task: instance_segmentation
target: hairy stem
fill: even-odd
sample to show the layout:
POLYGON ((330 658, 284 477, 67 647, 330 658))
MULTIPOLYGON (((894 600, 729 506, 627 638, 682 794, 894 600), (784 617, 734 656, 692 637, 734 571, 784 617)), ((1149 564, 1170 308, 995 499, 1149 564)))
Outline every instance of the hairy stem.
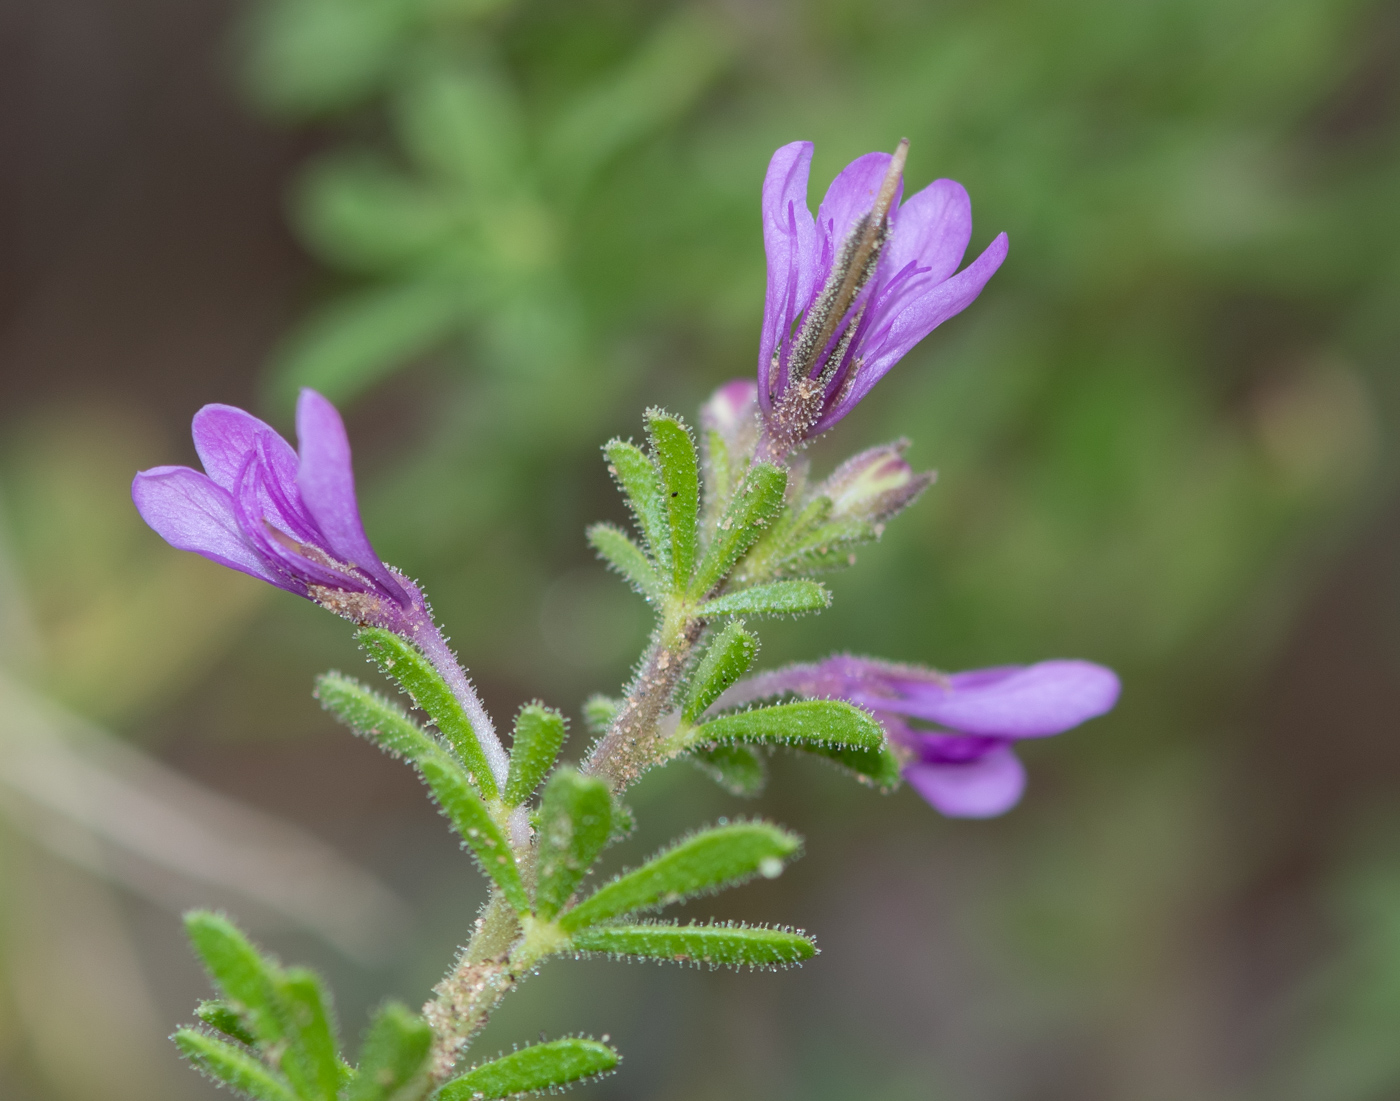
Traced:
POLYGON ((471 938, 462 953, 454 970, 434 988, 435 997, 424 1006, 423 1015, 435 1033, 428 1070, 434 1088, 450 1077, 459 1056, 471 1036, 483 1026, 494 1008, 517 983, 518 977, 511 963, 510 951, 520 932, 516 915, 496 890, 477 922, 471 938))
POLYGON ((598 742, 580 769, 584 774, 599 776, 616 793, 637 781, 644 772, 655 763, 662 743, 658 728, 661 718, 666 714, 673 694, 705 625, 702 619, 685 618, 676 628, 668 630, 666 624, 660 631, 607 734, 598 742))

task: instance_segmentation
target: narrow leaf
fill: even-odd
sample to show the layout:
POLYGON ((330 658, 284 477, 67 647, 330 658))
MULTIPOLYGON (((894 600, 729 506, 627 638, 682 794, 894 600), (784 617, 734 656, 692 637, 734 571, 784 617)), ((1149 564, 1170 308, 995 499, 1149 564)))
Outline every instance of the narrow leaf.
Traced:
POLYGON ((248 1030, 260 1045, 272 1045, 284 1040, 286 1033, 286 1014, 278 996, 279 970, 271 960, 265 959, 232 922, 220 914, 196 910, 185 914, 184 925, 192 946, 204 965, 212 981, 232 1010, 245 1022, 248 1030))
POLYGON ((758 795, 766 784, 767 772, 765 763, 754 749, 745 745, 735 744, 691 751, 690 760, 731 795, 748 798, 758 795))
POLYGON ((736 563, 761 535, 764 529, 782 512, 788 472, 771 464, 757 463, 750 467, 734 497, 719 520, 712 540, 698 568, 691 590, 696 596, 703 597, 730 573, 736 563))
POLYGON ((505 835, 482 801, 462 766, 397 706, 344 675, 329 673, 317 679, 316 695, 321 704, 357 732, 378 742, 384 749, 408 758, 417 768, 443 812, 476 857, 483 871, 500 886, 508 901, 520 912, 528 911, 528 901, 520 875, 505 835))
POLYGON ((190 1028, 181 1028, 171 1036, 183 1056, 206 1075, 257 1101, 299 1101, 287 1082, 251 1053, 234 1045, 190 1028))
POLYGON ((890 791, 898 787, 901 781, 901 766, 894 754, 886 747, 875 749, 852 746, 819 746, 807 744, 793 747, 804 752, 828 759, 852 774, 858 779, 882 791, 890 791))
POLYGON ((710 643, 691 680, 688 695, 682 709, 684 723, 691 724, 729 687, 748 671, 758 651, 758 639, 746 629, 741 621, 730 622, 710 643))
POLYGON ((705 963, 714 966, 772 968, 794 964, 813 957, 817 952, 815 944, 805 935, 784 930, 742 926, 648 923, 633 925, 607 925, 581 931, 572 938, 575 949, 586 951, 681 962, 705 963))
POLYGON ((611 524, 599 523, 591 526, 587 531, 587 538, 590 545, 614 570, 625 578, 640 593, 650 599, 656 598, 663 590, 662 582, 655 569, 643 550, 639 547, 621 530, 611 524))
POLYGON ((675 903, 702 892, 735 884, 756 874, 777 875, 785 862, 800 849, 800 838, 767 823, 753 822, 712 828, 687 839, 662 852, 640 868, 611 881, 579 905, 561 915, 557 924, 569 933, 606 920, 643 909, 675 903))
POLYGON ((822 610, 830 604, 831 594, 822 584, 808 580, 788 580, 755 586, 721 596, 700 605, 695 614, 703 618, 711 618, 722 615, 741 614, 768 615, 795 615, 822 610))
POLYGON ((392 1101, 420 1096, 426 1083, 427 1062, 434 1034, 427 1022, 398 1002, 388 1002, 376 1013, 362 1046, 358 1072, 346 1090, 346 1101, 392 1101))
POLYGON ((395 680, 407 693, 417 707, 429 715, 447 743, 468 771, 470 778, 486 799, 497 797, 497 785, 477 736, 465 712, 440 674, 417 648, 398 635, 380 628, 363 628, 354 636, 385 675, 395 680))
POLYGON ((696 554, 699 498, 699 465, 697 451, 689 430, 679 419, 656 410, 648 410, 647 427, 659 471, 667 512, 671 543, 670 570, 674 589, 684 591, 694 568, 696 554))
POLYGON ((250 1047, 256 1045, 256 1039, 241 1016, 226 1002, 219 1000, 205 1000, 196 1008, 195 1015, 206 1025, 228 1037, 250 1047))
POLYGON ((618 1053, 606 1044, 584 1038, 571 1038, 529 1046, 479 1066, 444 1085, 436 1096, 436 1101, 493 1101, 519 1094, 549 1090, 611 1071, 619 1061, 618 1053))
POLYGON ((505 793, 506 806, 516 807, 530 797, 556 760, 567 734, 567 728, 564 718, 558 711, 546 708, 539 704, 531 704, 522 708, 515 721, 510 761, 505 793))
POLYGON ((566 905, 580 882, 608 842, 613 832, 613 799, 607 784, 599 779, 583 776, 573 769, 561 768, 550 778, 540 805, 538 877, 536 892, 536 913, 546 920, 551 919, 566 905))
POLYGON ((669 559, 669 532, 668 511, 661 485, 660 475, 654 462, 639 448, 628 442, 615 439, 603 447, 609 470, 623 492, 633 513, 638 528, 654 561, 661 562, 669 559))
POLYGON ((611 725, 622 706, 623 700, 599 694, 595 694, 587 699, 582 706, 582 713, 585 725, 593 734, 604 734, 611 725))
POLYGON ((850 746, 874 750, 882 749, 885 745, 883 728, 868 713, 844 701, 834 700, 807 700, 759 708, 718 717, 699 726, 693 736, 695 744, 722 744, 738 742, 797 744, 807 746, 850 746))
POLYGON ((302 1070, 294 1077, 291 1065, 284 1062, 284 1068, 303 1097, 335 1101, 341 1080, 339 1053, 327 997, 318 976, 306 968, 289 968, 282 977, 278 987, 283 1003, 288 1008, 290 1040, 299 1057, 297 1063, 302 1070))
POLYGON ((484 872, 500 887, 510 905, 521 913, 528 912, 529 903, 519 870, 505 835, 459 767, 443 753, 419 764, 420 771, 455 830, 472 850, 484 872))

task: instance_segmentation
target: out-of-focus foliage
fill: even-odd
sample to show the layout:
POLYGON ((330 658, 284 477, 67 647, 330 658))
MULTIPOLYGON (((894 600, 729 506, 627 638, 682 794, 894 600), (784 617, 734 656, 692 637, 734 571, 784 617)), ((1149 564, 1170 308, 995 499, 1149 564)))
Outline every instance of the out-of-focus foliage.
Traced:
MULTIPOLYGON (((969 187, 977 219, 973 249, 1006 229, 1011 256, 977 304, 926 340, 814 454, 815 464, 900 434, 941 479, 834 590, 830 613, 765 632, 761 666, 846 648, 954 668, 1072 654, 1117 666, 1127 689, 1114 718, 1028 758, 1035 780, 1025 806, 977 832, 936 822, 922 805, 859 799, 809 770, 807 800, 756 805, 807 833, 812 856, 782 881, 774 908, 820 933, 825 955, 767 1002, 638 969, 609 985, 566 969, 527 985, 500 1025, 576 1029, 569 1006, 611 998, 626 1006, 630 1081, 648 1097, 730 1097, 739 1081, 767 1081, 767 1097, 830 1098, 1179 1097, 1383 1100, 1399 1089, 1394 818, 1368 812, 1400 789, 1392 774, 1317 807, 1289 802, 1311 760, 1269 740, 1258 699, 1283 642, 1309 653, 1295 617, 1322 574, 1394 490, 1400 308, 1400 19, 1383 0, 1036 0, 650 4, 635 0, 261 0, 238 37, 251 100, 284 125, 310 128, 318 145, 288 199, 293 225, 327 272, 266 374, 273 417, 306 381, 349 403, 353 431, 398 445, 358 451, 368 525, 383 557, 422 579, 498 717, 538 693, 562 705, 617 686, 646 631, 646 616, 590 556, 581 529, 613 506, 594 448, 652 402, 689 414, 712 386, 753 369, 764 284, 757 192, 771 150, 798 137, 816 141, 815 188, 855 155, 911 137, 910 187, 946 174, 969 187), (681 1044, 683 1033, 742 1067, 730 1075, 681 1044)), ((13 449, 3 481, 20 582, 50 658, 24 674, 74 708, 129 729, 198 693, 204 736, 292 734, 315 721, 309 674, 350 653, 296 601, 265 602, 256 649, 233 639, 254 587, 115 526, 96 531, 109 506, 81 507, 53 473, 139 464, 91 454, 102 434, 78 433, 82 447, 13 449), (219 614, 183 616, 185 585, 204 586, 219 614), (143 665, 132 638, 167 656, 143 665), (217 678, 199 675, 228 646, 217 678)), ((7 945, 55 944, 60 914, 110 963, 89 991, 141 962, 109 936, 108 908, 6 847, 2 873, 32 901, 6 921, 7 945)), ((0 1056, 63 1067, 61 1033, 33 967, 15 966, 0 1006, 0 1056)), ((641 856, 712 793, 679 774, 638 790, 641 856)), ((452 898, 425 902, 441 943, 458 938, 465 910, 452 898)), ((1361 734, 1338 721, 1311 736, 1345 756, 1361 734)), ((402 982, 414 998, 436 979, 437 957, 402 982)), ((37 1097, 90 1097, 79 1073, 37 1097)))

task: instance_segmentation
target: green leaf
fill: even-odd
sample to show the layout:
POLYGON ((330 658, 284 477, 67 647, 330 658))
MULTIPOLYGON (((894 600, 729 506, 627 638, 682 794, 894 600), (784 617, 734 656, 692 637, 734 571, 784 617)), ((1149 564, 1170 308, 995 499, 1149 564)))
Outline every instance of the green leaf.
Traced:
POLYGON ((467 715, 440 674, 416 647, 395 633, 380 628, 366 627, 357 632, 355 637, 383 673, 398 683, 418 708, 427 713, 457 757, 468 771, 469 778, 487 799, 496 798, 498 793, 496 782, 476 734, 467 715))
POLYGON ((222 915, 207 911, 197 910, 185 914, 185 929, 192 946, 224 1000, 243 1022, 258 1044, 264 1046, 277 1044, 286 1038, 286 1012, 279 999, 278 987, 281 976, 275 963, 263 957, 234 924, 222 915))
POLYGON ((647 555, 622 531, 613 525, 605 523, 597 523, 587 529, 587 538, 591 547, 617 572, 630 582, 637 591, 649 599, 656 599, 663 591, 663 586, 660 578, 647 555))
POLYGON ((773 615, 795 615, 822 610, 830 604, 831 594, 822 584, 808 580, 788 580, 759 585, 723 595, 700 605, 695 615, 706 618, 735 614, 773 615))
POLYGON ((654 409, 647 411, 647 429, 658 468, 667 511, 671 543, 671 575, 674 589, 684 591, 694 568, 698 533, 699 483, 699 462, 695 444, 687 427, 677 418, 654 409))
POLYGON ((758 651, 758 638, 746 630, 741 620, 730 623, 711 641, 691 679, 687 697, 682 709, 682 720, 690 725, 729 687, 748 671, 758 651))
POLYGON ((183 1056, 205 1074, 256 1101, 299 1101, 296 1095, 285 1080, 248 1051, 194 1029, 181 1028, 171 1036, 183 1056))
POLYGON ((623 492, 653 560, 661 563, 669 559, 669 512, 662 489, 660 474, 654 462, 639 448, 629 442, 614 439, 603 447, 609 470, 623 492))
POLYGON ((619 1061, 618 1053, 606 1044, 584 1038, 569 1038, 526 1047, 479 1066, 444 1085, 436 1096, 436 1101, 493 1101, 519 1094, 549 1090, 611 1071, 619 1061))
POLYGON ((785 930, 735 925, 645 923, 634 925, 605 925, 582 931, 572 938, 574 947, 582 951, 729 967, 773 968, 799 963, 817 954, 816 944, 802 934, 785 930))
POLYGON ((434 1035, 426 1021, 398 1002, 388 1002, 376 1013, 362 1046, 358 1071, 346 1092, 346 1101, 410 1101, 426 1091, 428 1059, 434 1035))
POLYGON ((765 763, 755 750, 749 746, 736 744, 693 750, 690 755, 692 762, 729 793, 736 796, 749 798, 760 794, 766 782, 767 772, 765 763))
POLYGON ((732 568, 783 510, 787 471, 763 462, 750 467, 739 488, 717 524, 715 534, 698 568, 690 591, 699 598, 705 596, 721 581, 728 576, 732 568))
POLYGON ((475 67, 434 65, 420 67, 417 79, 406 82, 396 113, 397 130, 410 154, 421 166, 470 190, 478 200, 503 196, 520 190, 522 175, 520 170, 522 122, 508 87, 484 66, 475 67))
POLYGON ((375 741, 390 752, 407 757, 417 768, 439 806, 473 853, 483 871, 499 885, 510 904, 520 912, 528 911, 528 901, 517 865, 503 831, 491 815, 461 765, 394 704, 347 677, 330 672, 317 679, 316 696, 323 706, 358 733, 375 741))
POLYGON ((880 526, 862 520, 847 519, 822 524, 804 532, 796 533, 777 548, 771 561, 774 572, 789 575, 828 572, 849 567, 854 561, 853 548, 879 540, 880 526))
POLYGON ((244 1020, 228 1003, 220 1000, 205 1000, 195 1009, 195 1015, 205 1024, 226 1036, 250 1047, 256 1045, 256 1039, 244 1020))
POLYGON ((288 1012, 291 1043, 298 1055, 296 1072, 284 1059, 284 1066, 302 1098, 335 1101, 341 1080, 339 1049, 327 997, 318 976, 306 968, 290 968, 283 975, 279 984, 279 992, 288 1012))
POLYGON ((557 924, 569 933, 606 920, 643 909, 675 903, 702 892, 733 885, 757 874, 776 875, 801 846, 800 837, 766 823, 748 822, 712 828, 695 835, 658 854, 644 866, 611 881, 574 908, 561 915, 557 924))
POLYGON ((524 706, 516 717, 505 794, 506 805, 513 807, 523 803, 534 791, 556 761, 567 734, 566 722, 559 712, 536 703, 524 706))
POLYGON ((606 783, 596 778, 583 776, 571 768, 561 768, 550 778, 541 800, 539 830, 539 856, 537 868, 536 913, 546 920, 551 919, 566 905, 583 877, 592 866, 612 835, 612 796, 606 783))
POLYGON ((898 758, 886 747, 875 749, 851 746, 818 746, 809 744, 794 746, 800 751, 826 758, 854 775, 863 782, 887 792, 897 788, 901 781, 901 767, 898 758))
POLYGON ((392 283, 338 299, 309 316, 278 350, 272 370, 275 398, 289 405, 300 387, 312 387, 336 402, 344 402, 405 364, 447 340, 466 321, 462 290, 448 281, 429 279, 408 283, 392 283))
POLYGON ((510 905, 522 914, 529 910, 529 902, 514 856, 505 835, 456 763, 441 755, 419 763, 420 771, 455 830, 472 850, 484 872, 500 887, 510 905))
POLYGON ((623 700, 599 694, 595 694, 587 699, 582 706, 582 713, 585 725, 592 733, 600 735, 606 733, 623 705, 623 700))
POLYGON ((885 744, 883 727, 866 712, 842 700, 807 700, 759 708, 718 717, 697 727, 692 737, 696 744, 721 744, 738 742, 796 744, 803 746, 847 746, 874 750, 883 749, 885 744))

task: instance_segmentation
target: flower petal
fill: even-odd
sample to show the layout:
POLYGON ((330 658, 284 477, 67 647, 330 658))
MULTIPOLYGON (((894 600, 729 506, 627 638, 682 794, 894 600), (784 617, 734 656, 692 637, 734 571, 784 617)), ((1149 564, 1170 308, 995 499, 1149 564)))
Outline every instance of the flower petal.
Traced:
MULTIPOLYGON (((824 241, 830 245, 834 256, 859 219, 872 209, 892 157, 885 152, 873 152, 864 155, 851 162, 832 182, 820 206, 818 217, 818 228, 824 241)), ((900 191, 897 190, 891 209, 898 208, 900 191)))
POLYGON ((289 591, 305 594, 268 565, 245 539, 236 520, 230 492, 207 476, 188 467, 166 466, 139 472, 132 482, 132 497, 139 514, 156 533, 177 549, 192 551, 220 564, 254 576, 289 591))
POLYGON ((348 438, 340 415, 329 401, 313 390, 303 388, 298 399, 296 419, 300 462, 297 477, 301 500, 326 539, 326 547, 334 557, 357 567, 372 578, 384 592, 406 607, 410 599, 375 553, 364 531, 357 504, 348 438))
POLYGON ((1120 681, 1111 669, 1085 661, 1059 660, 1039 663, 1028 667, 1006 667, 951 675, 943 685, 930 680, 893 679, 889 682, 900 692, 901 699, 880 699, 880 708, 929 721, 961 733, 1010 738, 1042 737, 1060 733, 1112 709, 1120 693, 1120 681))
POLYGON ((958 269, 971 237, 972 223, 970 200, 962 185, 953 180, 941 179, 932 182, 900 206, 895 217, 893 234, 881 260, 882 271, 895 274, 911 262, 928 271, 918 277, 930 283, 943 282, 958 269))
POLYGON ((285 489, 295 487, 298 462, 295 451, 277 432, 264 422, 242 409, 222 404, 208 404, 201 408, 193 418, 192 433, 196 450, 207 475, 218 485, 231 492, 246 458, 257 450, 260 442, 274 472, 285 489))
POLYGON ((948 817, 981 818, 997 816, 1011 809, 1020 799, 1026 783, 1025 768, 1009 746, 1001 745, 977 759, 964 763, 946 764, 916 763, 905 767, 903 774, 907 782, 933 807, 948 817))
POLYGON ((778 149, 771 159, 762 190, 763 235, 767 262, 767 286, 758 365, 759 394, 766 409, 772 392, 769 374, 774 353, 789 334, 796 316, 807 307, 815 288, 818 237, 807 203, 808 180, 813 149, 812 142, 795 142, 778 149))
POLYGON ((922 284, 920 293, 908 299, 901 295, 901 308, 891 317, 885 317, 883 309, 878 323, 873 322, 857 353, 862 362, 850 387, 812 430, 814 434, 825 430, 845 416, 896 363, 935 328, 970 305, 1005 259, 1008 243, 1005 233, 999 235, 975 261, 956 275, 940 283, 922 284))

